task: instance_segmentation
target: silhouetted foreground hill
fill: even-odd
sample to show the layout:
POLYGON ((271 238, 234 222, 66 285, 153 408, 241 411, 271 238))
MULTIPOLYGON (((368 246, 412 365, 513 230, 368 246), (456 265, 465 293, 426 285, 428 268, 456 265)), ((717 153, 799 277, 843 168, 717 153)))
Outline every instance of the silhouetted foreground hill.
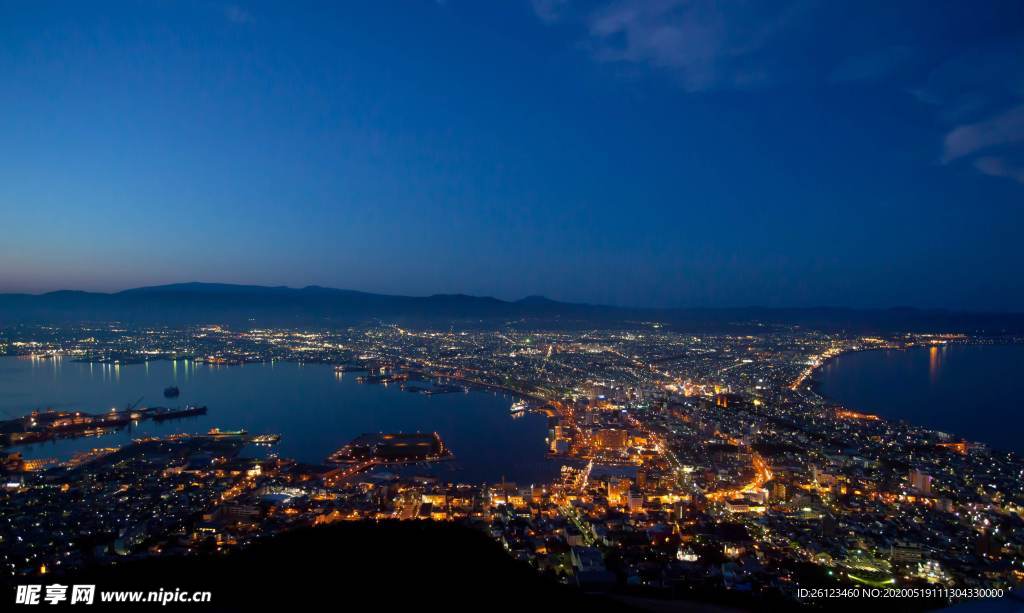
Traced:
MULTIPOLYGON (((453 524, 425 522, 385 522, 380 524, 358 522, 295 530, 234 553, 138 560, 81 572, 69 577, 47 576, 45 583, 95 584, 99 590, 163 590, 211 591, 210 604, 191 603, 130 605, 126 603, 102 605, 98 602, 83 609, 120 611, 173 609, 193 611, 476 611, 497 610, 626 611, 631 609, 607 597, 588 595, 537 575, 530 567, 507 556, 500 546, 479 531, 453 524)), ((12 586, 5 597, 7 603, 15 602, 12 586)), ((35 608, 55 608, 43 602, 35 608)))
POLYGON ((761 325, 783 324, 830 330, 845 330, 861 332, 938 331, 1000 334, 1024 332, 1024 313, 980 313, 902 308, 867 310, 827 307, 814 308, 640 309, 558 302, 534 295, 515 302, 463 295, 436 295, 425 297, 393 296, 312 286, 300 288, 188 283, 135 289, 114 293, 61 291, 38 295, 20 294, 0 294, 0 326, 16 323, 69 323, 87 321, 117 321, 129 323, 177 325, 203 323, 222 323, 232 325, 286 325, 345 326, 378 321, 428 325, 492 326, 513 323, 570 328, 634 325, 646 322, 657 322, 688 330, 749 330, 761 325))

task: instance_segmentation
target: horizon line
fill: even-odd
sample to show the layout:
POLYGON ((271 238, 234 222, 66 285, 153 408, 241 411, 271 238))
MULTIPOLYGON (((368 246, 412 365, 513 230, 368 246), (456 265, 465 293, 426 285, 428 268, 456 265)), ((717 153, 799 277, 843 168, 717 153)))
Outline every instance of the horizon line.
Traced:
POLYGON ((539 299, 563 305, 630 310, 655 311, 673 311, 700 310, 715 311, 738 310, 765 310, 769 311, 792 310, 826 310, 881 311, 911 310, 929 312, 968 313, 999 315, 1024 315, 1024 310, 984 309, 903 305, 875 306, 852 306, 832 304, 773 306, 754 304, 723 306, 628 306, 598 303, 566 301, 549 297, 535 292, 516 299, 506 299, 488 295, 459 292, 441 292, 421 295, 378 292, 313 284, 300 286, 221 282, 217 281, 184 281, 131 287, 106 291, 63 288, 39 292, 17 291, 0 291, 0 296, 17 295, 39 297, 61 293, 94 294, 112 296, 132 291, 192 286, 219 286, 227 288, 245 288, 299 291, 317 289, 398 298, 411 298, 426 299, 440 297, 461 297, 484 300, 492 300, 512 304, 534 299, 539 299))

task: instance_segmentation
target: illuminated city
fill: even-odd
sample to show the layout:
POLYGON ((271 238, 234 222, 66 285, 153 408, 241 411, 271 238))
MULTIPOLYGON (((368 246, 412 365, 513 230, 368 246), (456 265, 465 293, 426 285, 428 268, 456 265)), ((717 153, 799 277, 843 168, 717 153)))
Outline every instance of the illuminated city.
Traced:
MULTIPOLYGON (((548 457, 561 464, 561 476, 547 483, 450 482, 393 471, 402 465, 444 462, 449 454, 441 433, 365 435, 345 442, 318 466, 274 454, 256 459, 240 452, 254 435, 223 430, 137 439, 119 449, 99 448, 64 461, 25 460, 14 446, 7 451, 2 527, 3 565, 11 576, 23 577, 121 557, 195 554, 208 548, 240 548, 271 533, 338 522, 395 520, 457 522, 485 531, 513 557, 570 585, 612 590, 617 582, 658 591, 677 585, 699 594, 739 590, 798 600, 799 588, 814 586, 932 586, 986 589, 1009 588, 1023 581, 1021 457, 959 437, 851 410, 824 399, 812 386, 816 367, 845 353, 879 349, 914 350, 993 342, 991 338, 954 334, 904 334, 881 338, 799 331, 782 327, 755 335, 677 334, 653 322, 636 330, 552 330, 442 331, 388 325, 332 330, 257 329, 241 332, 217 325, 184 329, 95 327, 68 329, 21 327, 7 337, 7 350, 19 360, 79 362, 125 369, 149 362, 199 363, 201 368, 246 368, 246 364, 280 361, 324 366, 323 377, 356 376, 361 385, 390 385, 416 393, 500 390, 509 396, 509 418, 532 412, 546 417, 548 457), (77 541, 84 535, 110 535, 86 553, 77 541), (32 521, 39 541, 22 531, 22 521, 32 521), (139 500, 162 500, 158 508, 139 500)), ((16 444, 23 438, 84 436, 161 415, 138 405, 101 414, 38 411, 3 425, 7 443, 16 444)), ((280 437, 264 434, 256 441, 271 445, 280 437)))
POLYGON ((0 611, 57 610, 263 612, 690 612, 875 610, 1024 613, 1024 0, 375 0, 368 2, 309 0, 0 0, 0 611))

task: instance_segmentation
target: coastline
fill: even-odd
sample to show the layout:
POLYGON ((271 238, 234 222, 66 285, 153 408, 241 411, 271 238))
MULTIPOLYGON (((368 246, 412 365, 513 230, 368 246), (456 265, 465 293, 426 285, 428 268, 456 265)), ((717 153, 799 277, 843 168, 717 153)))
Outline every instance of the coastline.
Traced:
MULTIPOLYGON (((970 436, 963 433, 959 427, 946 427, 922 423, 920 416, 896 416, 879 412, 874 408, 870 408, 843 401, 826 393, 823 389, 824 384, 822 373, 825 366, 842 357, 857 353, 874 352, 895 352, 906 353, 915 350, 927 351, 936 345, 922 344, 906 346, 860 347, 847 349, 822 361, 807 378, 804 393, 811 395, 829 411, 846 410, 868 414, 887 422, 899 424, 915 430, 924 431, 976 446, 988 448, 991 452, 1021 455, 1020 451, 994 441, 984 440, 976 434, 970 436)), ((950 343, 943 343, 945 347, 971 348, 1005 346, 1022 346, 1024 344, 1017 336, 998 339, 972 339, 950 343)))
MULTIPOLYGON (((929 349, 932 345, 917 344, 908 346, 896 346, 864 347, 845 349, 839 353, 824 360, 814 368, 807 378, 808 385, 814 393, 824 400, 841 405, 837 400, 830 398, 820 391, 821 382, 820 378, 821 370, 827 365, 845 356, 859 353, 892 351, 905 352, 917 349, 929 349)), ((1010 337, 1001 342, 984 342, 979 338, 973 338, 966 342, 942 343, 946 346, 958 346, 962 347, 977 346, 991 346, 1022 345, 1024 342, 1016 337, 1010 337)))
MULTIPOLYGON (((193 379, 191 386, 182 385, 182 403, 193 398, 211 406, 209 415, 172 422, 147 422, 136 428, 105 432, 105 436, 69 438, 8 447, 30 459, 69 459, 76 452, 98 447, 123 446, 142 434, 157 436, 178 432, 200 434, 215 426, 230 429, 243 427, 251 432, 271 431, 285 436, 274 452, 314 465, 340 445, 363 432, 412 432, 439 429, 433 414, 438 407, 445 407, 442 435, 446 446, 450 444, 461 470, 452 480, 473 480, 473 475, 494 472, 493 479, 504 473, 514 480, 539 481, 537 468, 516 469, 521 449, 534 465, 546 460, 548 422, 535 416, 514 422, 509 416, 509 406, 520 394, 472 384, 468 396, 461 393, 433 397, 404 393, 396 386, 359 385, 350 377, 341 385, 328 364, 312 364, 295 360, 277 360, 277 370, 284 368, 280 384, 253 385, 272 376, 271 361, 246 363, 250 368, 205 368, 199 365, 202 377, 193 379), (285 399, 260 393, 291 382, 305 386, 313 396, 294 417, 285 399), (495 441, 494 447, 483 453, 476 442, 482 438, 495 441), (498 467, 491 472, 488 462, 498 467)), ((141 397, 145 387, 161 390, 172 370, 168 362, 151 364, 147 374, 141 364, 122 367, 120 378, 109 381, 91 375, 88 364, 65 364, 59 375, 63 379, 61 395, 50 398, 46 386, 56 368, 52 363, 37 367, 35 379, 28 379, 29 360, 10 356, 12 369, 3 382, 21 381, 26 391, 41 384, 38 403, 33 395, 9 400, 11 420, 26 416, 35 407, 105 413, 113 403, 102 398, 141 397)))

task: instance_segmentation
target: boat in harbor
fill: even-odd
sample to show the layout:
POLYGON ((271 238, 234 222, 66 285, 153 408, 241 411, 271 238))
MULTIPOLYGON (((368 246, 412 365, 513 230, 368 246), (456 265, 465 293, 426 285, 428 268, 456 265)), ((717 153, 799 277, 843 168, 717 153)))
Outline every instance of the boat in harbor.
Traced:
POLYGON ((264 434, 253 436, 250 440, 251 443, 263 445, 271 445, 276 443, 280 440, 281 436, 280 434, 264 434))
POLYGON ((404 374, 394 374, 390 375, 373 375, 359 376, 355 379, 358 383, 375 384, 387 384, 397 382, 403 382, 408 380, 408 375, 404 374))
POLYGON ((520 400, 512 404, 510 411, 512 413, 520 413, 526 411, 529 407, 528 403, 524 400, 520 400))
POLYGON ((348 363, 338 364, 334 366, 335 372, 342 373, 346 372, 361 371, 367 371, 367 367, 361 364, 355 363, 348 363))
POLYGON ((228 430, 221 430, 215 427, 208 430, 208 436, 215 437, 236 437, 248 435, 245 429, 236 430, 232 431, 228 430))

